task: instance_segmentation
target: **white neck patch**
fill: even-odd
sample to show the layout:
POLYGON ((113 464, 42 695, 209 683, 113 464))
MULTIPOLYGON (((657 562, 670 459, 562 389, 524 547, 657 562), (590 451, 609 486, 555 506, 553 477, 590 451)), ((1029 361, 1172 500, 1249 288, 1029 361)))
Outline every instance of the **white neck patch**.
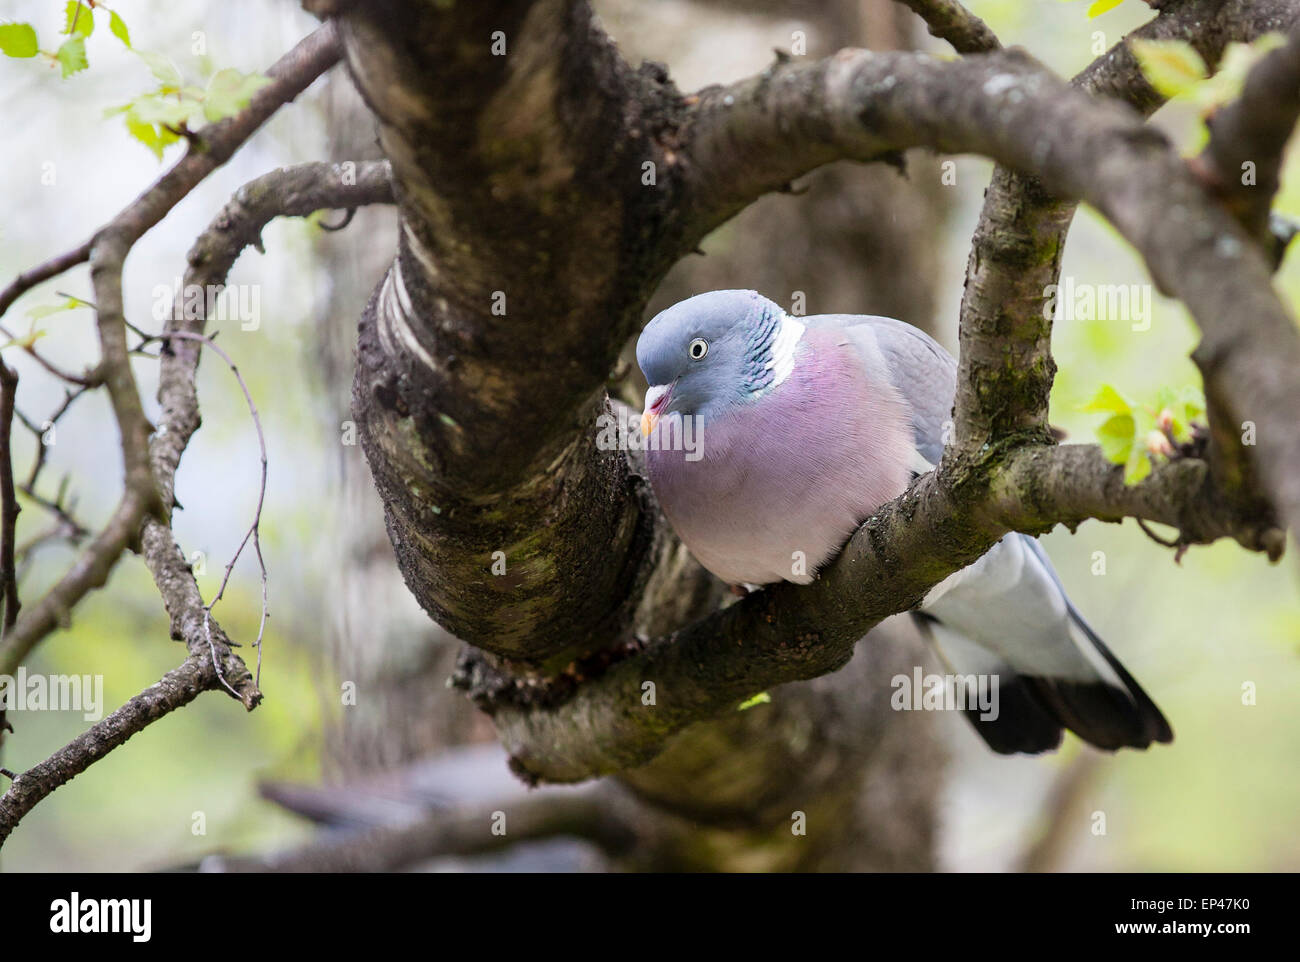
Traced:
POLYGON ((807 327, 792 316, 784 315, 781 320, 771 350, 771 357, 765 366, 774 373, 774 377, 766 389, 770 390, 784 381, 793 370, 795 350, 807 327))

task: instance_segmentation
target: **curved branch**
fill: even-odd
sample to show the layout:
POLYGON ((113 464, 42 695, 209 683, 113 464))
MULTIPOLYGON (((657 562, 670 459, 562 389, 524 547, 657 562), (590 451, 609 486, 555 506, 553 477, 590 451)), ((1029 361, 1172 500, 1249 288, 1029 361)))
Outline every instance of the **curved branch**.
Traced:
POLYGON ((652 285, 677 256, 662 240, 673 175, 673 119, 681 104, 661 68, 630 69, 595 23, 588 4, 571 0, 529 0, 444 7, 407 0, 382 0, 344 7, 337 22, 357 89, 379 120, 381 144, 392 162, 402 220, 398 256, 361 320, 352 407, 400 567, 413 596, 450 633, 522 663, 556 665, 625 635, 662 542, 656 512, 624 460, 597 449, 595 420, 605 409, 603 389, 614 359, 636 325, 652 285), (643 182, 647 162, 664 188, 643 182), (505 574, 493 573, 494 558, 503 558, 505 574))
MULTIPOLYGON (((18 776, 0 801, 0 844, 36 803, 152 722, 208 690, 227 690, 250 711, 262 700, 257 683, 204 602, 192 570, 167 523, 150 514, 138 530, 141 553, 170 616, 172 638, 185 642, 189 655, 182 665, 39 765, 18 776)), ((382 161, 353 164, 307 164, 275 171, 242 186, 191 248, 184 288, 222 283, 241 252, 258 241, 263 226, 279 215, 304 216, 321 209, 392 201, 388 165, 382 161)), ((167 324, 171 349, 162 354, 159 393, 163 413, 151 444, 151 474, 169 512, 174 503, 173 486, 178 462, 199 422, 195 377, 207 315, 186 318, 184 311, 175 311, 167 324)))
POLYGON ((1300 115, 1300 32, 1294 32, 1284 46, 1266 55, 1248 74, 1240 98, 1216 111, 1209 119, 1209 143, 1196 161, 1196 168, 1214 192, 1253 238, 1262 245, 1272 245, 1269 223, 1270 207, 1279 187, 1283 151, 1300 115))
MULTIPOLYGON (((1272 289, 1269 264, 1231 217, 1209 198, 1161 134, 1147 128, 1133 112, 1070 89, 1020 51, 972 56, 951 64, 913 55, 844 51, 830 60, 812 64, 776 64, 759 78, 703 92, 694 113, 688 149, 696 170, 691 195, 705 198, 715 191, 726 199, 712 210, 713 217, 834 157, 873 158, 918 145, 953 153, 977 152, 1013 168, 1036 171, 1047 191, 1091 202, 1143 256, 1159 288, 1184 300, 1205 336, 1197 357, 1229 404, 1234 422, 1253 421, 1259 434, 1258 459, 1268 494, 1290 527, 1300 527, 1300 438, 1288 413, 1300 409, 1300 343, 1293 320, 1272 289)), ((999 413, 1017 394, 976 387, 979 397, 967 397, 971 381, 959 376, 956 448, 968 456, 995 441, 1013 440, 1030 425, 999 413), (994 412, 989 433, 973 430, 972 409, 994 412)), ((997 316, 999 342, 1026 342, 1026 332, 1014 326, 1025 316, 1022 306, 997 316)), ((1022 366, 1002 359, 998 363, 1014 382, 1022 366)), ((965 357, 973 332, 963 334, 963 375, 974 362, 965 357)), ((1041 327, 1029 339, 1045 338, 1041 327)), ((1038 375, 1045 388, 1051 376, 1038 375)), ((1034 408, 1046 400, 1036 394, 1034 408)))
MULTIPOLYGON (((170 348, 161 355, 158 394, 162 415, 150 446, 151 472, 169 515, 174 504, 174 482, 179 460, 200 422, 196 382, 200 352, 205 341, 206 308, 189 317, 183 307, 186 291, 221 286, 243 249, 260 244, 261 230, 278 216, 306 216, 320 209, 390 202, 392 198, 387 162, 348 163, 344 164, 311 163, 275 170, 242 186, 192 245, 176 308, 166 322, 163 336, 170 348)), ((141 532, 141 553, 150 569, 170 617, 172 637, 186 642, 192 654, 210 649, 214 635, 224 644, 224 634, 210 615, 211 605, 204 602, 193 574, 182 555, 168 524, 155 517, 148 517, 141 532)), ((260 698, 255 679, 249 676, 245 685, 231 685, 250 710, 260 698)))
MULTIPOLYGON (((389 163, 377 162, 307 163, 272 171, 241 186, 193 244, 187 256, 187 267, 175 307, 164 326, 164 333, 179 331, 202 335, 206 326, 206 314, 188 318, 184 309, 185 291, 221 286, 235 262, 246 248, 261 245, 261 234, 266 225, 279 216, 307 216, 318 210, 393 202, 389 163)), ((161 357, 157 397, 162 411, 160 425, 151 442, 151 464, 168 511, 174 500, 172 486, 179 461, 200 420, 195 376, 202 347, 200 341, 176 339, 161 357)))
POLYGON ((881 509, 854 534, 836 561, 806 588, 786 583, 769 587, 672 635, 655 639, 599 677, 589 679, 562 704, 546 704, 545 692, 534 689, 504 695, 500 703, 489 706, 517 774, 529 781, 572 782, 645 764, 663 749, 667 740, 693 723, 734 709, 746 698, 780 684, 813 678, 836 670, 848 661, 858 640, 884 618, 913 608, 935 584, 978 558, 1010 530, 1040 533, 1060 522, 1072 526, 1094 517, 1114 521, 1130 516, 1179 526, 1188 542, 1208 542, 1227 535, 1249 542, 1261 537, 1267 522, 1239 518, 1201 498, 1207 466, 1195 458, 1164 463, 1139 485, 1125 486, 1122 468, 1107 461, 1095 446, 1019 447, 998 464, 969 472, 947 462, 881 509), (645 704, 646 682, 654 683, 654 704, 645 704))
MULTIPOLYGON (((222 164, 282 105, 290 101, 339 59, 333 27, 325 25, 303 40, 266 71, 272 82, 259 90, 244 110, 204 131, 187 155, 95 235, 89 245, 102 359, 96 371, 108 388, 119 427, 125 466, 124 492, 111 517, 67 573, 39 600, 30 606, 0 644, 0 673, 11 673, 39 641, 67 620, 73 607, 86 593, 104 584, 123 551, 136 542, 147 516, 165 517, 167 512, 150 464, 149 441, 153 429, 144 414, 131 369, 121 291, 121 268, 131 247, 203 179, 222 164)), ((77 262, 69 257, 53 263, 65 267, 77 262)))
MULTIPOLYGON (((633 74, 615 58, 584 3, 541 0, 506 3, 491 26, 479 6, 439 10, 404 0, 382 0, 340 12, 346 56, 392 158, 403 220, 400 254, 362 320, 353 404, 400 566, 413 593, 441 625, 481 649, 544 670, 628 640, 628 617, 667 541, 653 505, 621 453, 601 453, 594 442, 604 380, 662 270, 756 197, 832 160, 888 158, 909 147, 977 153, 1042 176, 1045 192, 1091 201, 1145 257, 1158 283, 1190 304, 1221 371, 1263 371, 1254 385, 1231 376, 1230 394, 1256 421, 1269 490, 1285 519, 1300 518, 1300 444, 1284 413, 1300 407, 1295 371, 1300 350, 1290 317, 1270 290, 1268 266, 1160 136, 1132 110, 1088 95, 1134 84, 1139 107, 1155 104, 1125 48, 1114 49, 1071 89, 1022 52, 997 52, 946 62, 909 54, 845 51, 823 62, 779 62, 756 78, 682 99, 658 67, 633 74), (487 35, 500 28, 512 46, 506 58, 453 38, 487 35), (494 550, 506 554, 506 576, 489 574, 494 550)), ((995 389, 965 408, 996 414, 983 433, 962 417, 957 448, 933 478, 853 540, 850 555, 873 552, 877 591, 863 600, 857 580, 829 577, 803 592, 781 586, 647 648, 564 702, 531 677, 518 682, 519 701, 497 707, 498 720, 521 769, 542 778, 578 778, 643 762, 673 733, 772 684, 832 671, 871 623, 916 601, 937 579, 975 559, 1011 526, 1088 516, 1060 492, 1053 508, 1019 520, 989 494, 1000 466, 1017 464, 1026 442, 1048 438, 1035 424, 1051 377, 1041 324, 1025 326, 1026 301, 998 334, 1005 344, 1041 343, 1043 364, 1025 366, 1045 389, 1026 404, 995 389), (665 672, 674 689, 672 709, 639 715, 640 685, 649 669, 665 672), (919 498, 928 506, 927 524, 903 525, 919 498)), ((1191 488, 1186 465, 1163 470, 1136 495, 1115 486, 1113 468, 1098 460, 1087 510, 1157 514, 1195 538, 1227 533, 1266 549, 1271 520, 1204 495, 1205 509, 1134 501, 1176 477, 1183 495, 1191 488)), ((1140 34, 1214 32, 1201 46, 1220 47, 1235 36, 1217 18, 1231 7, 1248 33, 1295 4, 1176 1, 1140 34)), ((1031 250, 1063 237, 1066 215, 1026 243, 1031 250)))
POLYGON ((931 35, 946 41, 959 53, 978 53, 1001 49, 1001 44, 992 30, 978 17, 969 11, 957 0, 898 0, 924 20, 931 35))
MULTIPOLYGON (((971 251, 960 312, 960 391, 954 416, 972 450, 999 433, 1024 430, 1043 437, 1047 429, 1047 405, 1055 368, 1050 351, 1051 320, 1043 313, 1044 293, 1059 280, 1062 254, 1076 204, 1049 196, 1037 179, 999 165, 986 192, 971 251), (983 402, 985 396, 998 398, 997 405, 983 402), (992 382, 1004 380, 1003 390, 992 382)), ((1184 1, 1165 5, 1158 16, 1128 36, 1075 77, 1071 86, 1087 93, 1125 103, 1147 117, 1165 101, 1144 77, 1130 46, 1131 40, 1181 40, 1193 44, 1208 65, 1216 65, 1230 41, 1249 41, 1298 17, 1295 0, 1184 1)))

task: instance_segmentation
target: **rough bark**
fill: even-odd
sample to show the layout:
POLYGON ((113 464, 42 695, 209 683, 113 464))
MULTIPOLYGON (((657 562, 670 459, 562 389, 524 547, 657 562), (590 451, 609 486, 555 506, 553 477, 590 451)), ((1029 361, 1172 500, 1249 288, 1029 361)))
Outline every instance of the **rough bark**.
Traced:
MULTIPOLYGON (((299 604, 316 607, 321 597, 331 599, 324 609, 321 698, 328 706, 325 736, 325 775, 330 782, 397 767, 468 740, 492 737, 491 725, 445 682, 453 670, 460 643, 427 617, 411 597, 398 571, 384 527, 383 509, 359 446, 350 409, 351 383, 356 357, 356 319, 377 282, 391 262, 398 237, 398 220, 392 206, 357 208, 343 232, 323 237, 316 249, 319 279, 326 293, 320 298, 322 313, 302 362, 324 400, 318 426, 324 451, 338 451, 329 466, 325 487, 333 515, 336 558, 304 586, 299 604), (357 697, 342 705, 341 684, 354 684, 357 697)), ((336 161, 380 159, 374 120, 360 100, 345 70, 330 74, 325 93, 330 156, 336 161)))
MULTIPOLYGON (((1299 406, 1300 349, 1290 317, 1270 289, 1268 261, 1137 112, 1157 103, 1121 46, 1068 87, 1021 51, 997 51, 947 63, 912 54, 847 51, 819 61, 782 57, 755 78, 681 97, 658 66, 626 67, 581 2, 504 3, 487 12, 394 1, 343 7, 338 16, 347 59, 393 163, 402 222, 398 258, 361 320, 354 406, 400 568, 411 590, 435 619, 483 652, 467 660, 460 678, 492 712, 521 775, 564 782, 649 764, 648 798, 692 768, 672 754, 700 720, 724 716, 747 696, 787 681, 817 678, 845 665, 866 629, 917 602, 933 584, 977 557, 1006 532, 1134 515, 1177 525, 1189 544, 1227 536, 1274 555, 1279 545, 1273 511, 1293 525, 1300 516, 1300 441, 1283 414, 1299 406), (635 469, 621 453, 598 451, 593 427, 618 350, 635 329, 652 288, 675 259, 760 196, 836 159, 888 160, 910 148, 982 153, 1004 164, 978 238, 962 332, 962 388, 955 413, 956 441, 938 470, 869 520, 815 586, 772 588, 701 620, 639 633, 664 597, 681 597, 671 613, 689 621, 710 607, 708 593, 665 590, 690 575, 635 469), (1197 454, 1161 467, 1143 484, 1129 489, 1094 449, 1052 449, 1044 415, 1053 370, 1041 303, 1056 272, 1070 210, 1055 198, 1092 202, 1144 256, 1159 287, 1186 301, 1206 335, 1200 358, 1217 408, 1259 422, 1264 497, 1234 498, 1197 454), (492 30, 502 30, 508 56, 489 54, 492 30), (661 695, 650 711, 639 697, 650 679, 661 695), (504 552, 507 575, 490 574, 493 551, 504 552), (1007 180, 1015 170, 1036 174, 1038 185, 1007 180), (983 277, 980 250, 995 253, 983 277)), ((1233 21, 1215 3, 1170 3, 1145 36, 1192 34, 1212 62, 1227 39, 1246 39, 1294 14, 1294 4, 1233 5, 1233 21)))
MULTIPOLYGON (((657 868, 933 868, 934 808, 944 770, 932 717, 902 718, 886 709, 888 691, 878 680, 908 670, 922 657, 920 640, 904 624, 842 673, 809 687, 777 691, 772 704, 696 727, 653 764, 627 775, 625 799, 641 829, 635 851, 617 855, 625 864, 657 868), (790 813, 806 809, 816 825, 815 842, 789 832, 790 813)), ((841 166, 814 174, 797 197, 780 197, 746 212, 707 258, 686 258, 662 285, 655 300, 663 303, 741 276, 775 290, 806 292, 810 310, 849 310, 864 304, 927 324, 933 312, 934 236, 937 225, 935 177, 904 178, 894 170, 841 166)), ((365 676, 366 701, 347 710, 332 751, 338 767, 352 773, 404 761, 470 735, 471 726, 444 702, 446 636, 433 625, 421 632, 383 605, 361 632, 341 625, 339 648, 343 677, 365 676)), ((686 623, 719 605, 720 587, 662 532, 665 561, 650 577, 634 619, 637 631, 649 637, 686 623)), ((868 11, 838 0, 821 4, 810 19, 812 54, 829 53, 831 42, 863 37, 890 48, 900 45, 905 14, 883 1, 868 11)), ((347 499, 361 519, 348 537, 355 562, 343 572, 342 595, 390 596, 391 555, 377 555, 362 493, 347 499)), ((325 348, 325 371, 343 372, 351 363, 335 340, 325 348)), ((343 471, 345 492, 359 489, 346 450, 343 471)), ((350 140, 365 126, 353 120, 338 135, 350 140)), ((339 156, 357 156, 357 144, 349 143, 339 156)), ((337 286, 343 264, 329 270, 337 286)))

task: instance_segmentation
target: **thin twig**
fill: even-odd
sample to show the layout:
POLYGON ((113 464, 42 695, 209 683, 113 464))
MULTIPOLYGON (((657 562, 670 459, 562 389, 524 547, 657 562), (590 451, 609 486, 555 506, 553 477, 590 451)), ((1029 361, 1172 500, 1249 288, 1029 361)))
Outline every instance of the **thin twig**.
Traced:
POLYGON ((66 476, 60 486, 59 494, 54 499, 46 498, 25 484, 18 489, 26 498, 56 518, 61 528, 66 530, 68 538, 75 544, 84 539, 91 531, 78 521, 73 513, 77 500, 74 496, 65 506, 64 500, 67 484, 66 476))
POLYGON ((243 393, 256 430, 260 454, 260 479, 259 492, 253 520, 225 570, 217 593, 205 607, 205 630, 210 634, 208 618, 213 608, 223 597, 234 566, 251 538, 260 568, 262 604, 258 633, 255 645, 257 652, 257 666, 253 682, 260 687, 260 672, 265 624, 268 617, 268 574, 260 545, 260 523, 264 506, 267 483, 268 459, 264 433, 259 414, 246 382, 234 361, 210 336, 193 332, 176 330, 152 339, 167 342, 173 339, 185 339, 199 342, 217 354, 227 365, 236 379, 243 393))
MULTIPOLYGON (((0 316, 4 315, 17 298, 40 283, 57 276, 74 266, 89 261, 93 241, 93 237, 75 248, 21 274, 0 293, 0 316)), ((93 383, 94 377, 79 376, 63 370, 46 359, 32 347, 25 347, 26 351, 45 369, 54 376, 71 383, 86 385, 93 383)), ((13 340, 16 336, 0 323, 0 333, 13 340)))
POLYGON ((74 530, 67 522, 57 518, 51 527, 29 538, 16 546, 15 553, 18 566, 18 575, 20 584, 29 564, 30 556, 39 548, 48 543, 66 541, 74 545, 84 538, 87 532, 74 530))
POLYGON ((43 424, 38 426, 20 411, 16 411, 17 416, 27 429, 36 437, 36 455, 27 478, 22 487, 26 489, 34 489, 40 473, 46 462, 47 446, 45 442, 45 434, 56 425, 72 405, 77 400, 90 389, 86 386, 82 386, 73 391, 65 391, 64 398, 58 407, 48 416, 43 424))
POLYGON ((0 507, 0 594, 3 598, 4 612, 3 621, 0 625, 0 638, 6 634, 16 621, 20 605, 15 564, 15 544, 17 519, 20 509, 16 496, 13 471, 11 440, 16 393, 19 374, 0 359, 0 507))
POLYGON ((1153 531, 1142 518, 1136 518, 1137 524, 1146 535, 1154 542, 1164 547, 1171 548, 1178 548, 1181 544, 1180 540, 1171 540, 1163 538, 1153 531))
POLYGON ((104 584, 126 547, 140 537, 141 526, 149 516, 165 516, 157 480, 150 466, 149 439, 152 429, 144 413, 131 369, 122 302, 121 277, 123 263, 132 246, 211 172, 221 166, 279 107, 293 99, 314 80, 338 61, 339 47, 333 24, 325 24, 299 43, 266 72, 272 82, 259 90, 243 111, 202 131, 200 145, 192 144, 184 157, 83 246, 20 277, 0 298, 2 308, 32 285, 90 257, 102 359, 97 369, 107 387, 121 435, 126 475, 123 495, 106 525, 52 589, 26 609, 0 647, 0 672, 12 671, 38 642, 57 627, 67 612, 89 591, 104 584))
POLYGON ((216 674, 209 659, 191 654, 183 663, 46 759, 18 775, 5 771, 12 783, 0 799, 0 845, 4 842, 24 815, 41 800, 128 740, 133 735, 172 711, 187 704, 216 683, 216 674))

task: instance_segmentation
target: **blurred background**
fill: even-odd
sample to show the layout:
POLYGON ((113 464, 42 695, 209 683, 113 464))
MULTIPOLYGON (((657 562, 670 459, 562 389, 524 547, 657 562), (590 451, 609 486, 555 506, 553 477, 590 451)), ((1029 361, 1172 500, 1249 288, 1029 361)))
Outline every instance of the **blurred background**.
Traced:
MULTIPOLYGON (((252 714, 214 693, 150 728, 40 804, 7 842, 0 865, 7 870, 146 870, 193 864, 206 854, 274 850, 310 837, 313 826, 258 795, 261 781, 312 783, 360 777, 463 743, 492 741, 491 725, 445 685, 457 646, 430 623, 401 587, 360 447, 346 442, 355 322, 394 250, 393 212, 363 210, 345 231, 327 235, 311 220, 279 220, 264 232, 265 254, 246 252, 229 279, 260 291, 260 322, 254 331, 232 322, 211 325, 249 383, 267 434, 271 473, 261 533, 270 575, 270 617, 262 675, 265 703, 252 714), (343 706, 341 684, 385 694, 343 706)), ((1069 736, 1061 753, 1036 759, 995 757, 959 717, 939 717, 936 865, 946 870, 1294 870, 1300 867, 1300 593, 1293 556, 1277 567, 1228 543, 1189 550, 1180 564, 1133 525, 1091 524, 1043 538, 1076 604, 1161 706, 1178 735, 1173 746, 1103 757, 1069 736), (1105 835, 1093 832, 1094 812, 1106 813, 1105 835)), ((714 234, 666 280, 649 313, 702 289, 751 286, 786 305, 802 290, 809 312, 888 313, 925 327, 953 350, 964 269, 990 164, 962 157, 946 178, 933 157, 909 157, 909 175, 837 165, 807 179, 807 193, 769 197, 714 234)), ((150 184, 164 168, 105 111, 153 85, 146 66, 101 28, 86 42, 91 68, 67 79, 37 61, 0 59, 0 88, 9 131, 0 143, 0 275, 7 278, 81 241, 150 184)), ((663 60, 683 92, 758 71, 802 32, 813 56, 848 45, 946 50, 908 13, 883 2, 597 2, 595 8, 630 60, 663 60)), ((155 289, 182 274, 186 249, 238 186, 274 167, 308 160, 377 157, 372 125, 338 69, 275 118, 133 250, 124 275, 128 318, 149 328, 155 289)), ((199 565, 199 586, 210 598, 256 507, 257 439, 234 377, 209 354, 198 377, 204 421, 178 472, 178 539, 199 565)), ((1076 441, 1091 441, 1100 416, 1080 410, 1104 382, 1142 403, 1162 388, 1199 383, 1188 356, 1197 334, 1183 307, 1155 295, 1150 330, 1134 332, 1130 318, 1061 321, 1055 328, 1056 377, 1051 416, 1076 441)), ((132 556, 28 662, 28 672, 102 674, 109 712, 183 659, 146 569, 132 556)), ((190 82, 202 83, 218 68, 261 71, 316 24, 291 2, 201 3, 184 23, 170 4, 121 0, 135 48, 167 53, 190 82)), ((1090 21, 1087 0, 969 0, 1007 45, 1022 44, 1063 76, 1090 62, 1099 31, 1106 48, 1151 15, 1134 0, 1090 21)), ((83 524, 102 523, 119 494, 119 447, 106 397, 91 394, 60 420, 43 480, 49 495, 65 475, 83 524)), ((1081 284, 1146 284, 1149 278, 1131 248, 1086 207, 1071 230, 1062 274, 1081 284)), ((16 712, 2 764, 19 771, 44 758, 87 726, 78 712, 16 712)), ((80 309, 43 318, 42 350, 76 370, 96 357, 92 312, 80 309)), ((261 592, 254 559, 243 559, 216 614, 233 638, 255 638, 261 592)), ((21 371, 18 407, 39 424, 61 401, 62 387, 12 348, 4 356, 21 371)), ((91 297, 84 267, 25 295, 4 320, 23 332, 28 310, 57 302, 56 291, 91 297)), ((67 543, 36 548, 23 575, 23 597, 33 598, 74 559, 67 543)), ((36 24, 44 43, 62 27, 61 4, 6 2, 0 15, 36 24)), ((1175 102, 1154 120, 1189 151, 1197 144, 1197 113, 1175 102)), ((1293 153, 1278 208, 1300 217, 1300 173, 1293 153)), ((1292 305, 1300 302, 1300 261, 1293 250, 1277 280, 1292 305)), ((50 526, 39 508, 29 504, 19 520, 19 544, 50 526)), ((135 369, 152 415, 155 363, 141 359, 135 369)), ((16 471, 24 474, 33 446, 18 429, 16 471)))

